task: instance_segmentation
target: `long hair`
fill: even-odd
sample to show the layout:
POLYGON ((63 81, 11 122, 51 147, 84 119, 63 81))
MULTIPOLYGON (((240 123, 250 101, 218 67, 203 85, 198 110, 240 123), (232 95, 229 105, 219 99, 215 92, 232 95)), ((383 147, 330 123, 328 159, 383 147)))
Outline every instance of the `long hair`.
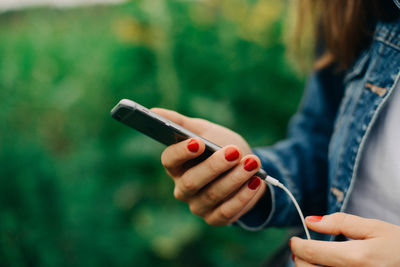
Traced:
POLYGON ((389 21, 399 17, 399 10, 392 0, 297 0, 299 5, 297 8, 297 18, 295 22, 294 38, 290 41, 298 53, 307 38, 309 43, 311 36, 315 45, 313 50, 323 50, 318 52, 314 64, 314 68, 319 69, 335 63, 338 69, 345 69, 349 67, 357 57, 361 51, 369 45, 372 39, 376 23, 380 20, 389 21))

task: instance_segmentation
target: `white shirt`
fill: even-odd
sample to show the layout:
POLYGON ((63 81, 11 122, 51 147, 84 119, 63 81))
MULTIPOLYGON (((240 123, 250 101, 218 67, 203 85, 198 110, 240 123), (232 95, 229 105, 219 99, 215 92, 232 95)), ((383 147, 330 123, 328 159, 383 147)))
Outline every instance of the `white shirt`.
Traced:
POLYGON ((345 212, 368 218, 380 219, 393 224, 400 225, 400 82, 394 90, 393 94, 381 111, 366 141, 365 147, 362 155, 359 168, 355 179, 354 189, 350 196, 348 205, 345 212))

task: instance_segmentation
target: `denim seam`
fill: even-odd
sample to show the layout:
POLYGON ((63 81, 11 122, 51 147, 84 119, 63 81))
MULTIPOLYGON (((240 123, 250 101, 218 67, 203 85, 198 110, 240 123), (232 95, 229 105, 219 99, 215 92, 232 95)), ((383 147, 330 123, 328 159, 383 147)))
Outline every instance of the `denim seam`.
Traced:
POLYGON ((354 65, 352 69, 346 74, 343 80, 343 84, 346 84, 352 80, 360 74, 364 68, 367 61, 369 60, 370 56, 370 49, 369 49, 362 53, 361 57, 360 55, 360 60, 357 60, 354 65))

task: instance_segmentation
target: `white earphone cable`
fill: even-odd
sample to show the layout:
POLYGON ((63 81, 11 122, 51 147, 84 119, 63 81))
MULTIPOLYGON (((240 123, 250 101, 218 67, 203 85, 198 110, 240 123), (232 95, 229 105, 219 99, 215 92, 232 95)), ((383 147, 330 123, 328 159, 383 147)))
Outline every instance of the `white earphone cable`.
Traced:
POLYGON ((272 185, 280 188, 285 191, 290 198, 294 204, 301 219, 306 235, 308 240, 312 240, 311 239, 307 226, 306 227, 304 216, 302 212, 298 203, 291 192, 281 183, 276 179, 270 176, 267 176, 265 180, 268 183, 272 185))

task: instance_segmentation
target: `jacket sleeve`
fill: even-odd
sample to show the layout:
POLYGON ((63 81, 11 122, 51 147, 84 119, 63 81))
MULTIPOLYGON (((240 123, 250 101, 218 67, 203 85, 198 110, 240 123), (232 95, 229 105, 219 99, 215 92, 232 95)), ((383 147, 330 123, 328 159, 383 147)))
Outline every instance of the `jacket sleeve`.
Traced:
MULTIPOLYGON (((343 96, 343 74, 337 73, 330 67, 322 70, 313 72, 309 77, 298 113, 292 117, 288 130, 288 138, 270 147, 255 148, 253 152, 261 159, 262 165, 269 175, 279 180, 292 192, 306 216, 324 214, 327 209, 328 169, 328 149, 339 104, 343 96)), ((269 226, 299 226, 301 222, 294 206, 289 198, 283 190, 268 185, 269 189, 252 210, 240 218, 236 223, 248 230, 257 230, 269 226)))

